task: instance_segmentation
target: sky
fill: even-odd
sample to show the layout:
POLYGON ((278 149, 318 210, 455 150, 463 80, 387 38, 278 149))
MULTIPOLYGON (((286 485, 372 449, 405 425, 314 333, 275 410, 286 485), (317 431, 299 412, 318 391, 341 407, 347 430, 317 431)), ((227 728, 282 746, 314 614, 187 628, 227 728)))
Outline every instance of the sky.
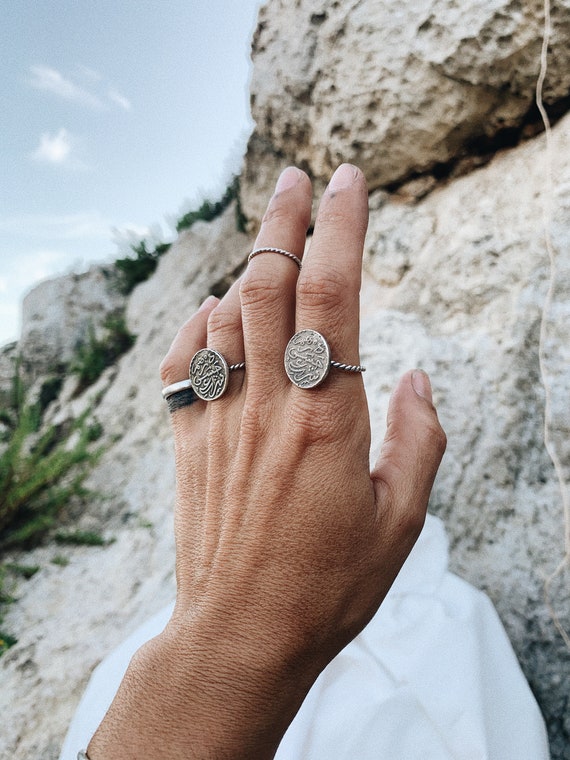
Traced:
POLYGON ((132 241, 145 237, 172 238, 175 219, 206 196, 216 201, 239 166, 252 125, 249 114, 250 41, 261 0, 0 0, 1 39, 0 44, 0 346, 19 337, 21 298, 38 280, 70 271, 80 271, 93 261, 108 261, 123 255, 132 241))

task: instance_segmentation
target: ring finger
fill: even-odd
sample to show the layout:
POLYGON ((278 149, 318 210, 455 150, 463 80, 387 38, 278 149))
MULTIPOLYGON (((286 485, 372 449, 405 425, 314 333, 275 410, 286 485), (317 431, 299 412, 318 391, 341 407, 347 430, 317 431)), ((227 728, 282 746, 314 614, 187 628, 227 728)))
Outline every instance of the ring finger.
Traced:
POLYGON ((160 366, 160 374, 163 385, 163 392, 171 386, 172 394, 167 399, 171 411, 176 411, 191 404, 195 399, 190 388, 179 390, 180 384, 188 382, 189 373, 188 369, 190 359, 198 349, 205 346, 208 317, 219 301, 216 297, 210 295, 204 302, 196 313, 180 327, 171 345, 160 366), (183 394, 185 401, 181 401, 183 394))

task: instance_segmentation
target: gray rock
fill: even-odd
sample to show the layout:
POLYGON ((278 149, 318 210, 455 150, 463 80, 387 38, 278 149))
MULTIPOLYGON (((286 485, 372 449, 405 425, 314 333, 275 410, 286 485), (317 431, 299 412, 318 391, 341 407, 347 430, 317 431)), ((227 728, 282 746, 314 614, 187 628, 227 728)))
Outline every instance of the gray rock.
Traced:
POLYGON ((12 342, 0 348, 0 397, 10 396, 13 390, 13 386, 17 363, 17 342, 12 342))
MULTIPOLYGON (((306 168, 321 188, 341 161, 355 161, 365 172, 371 190, 396 183, 454 161, 464 154, 496 150, 496 142, 514 139, 529 117, 534 99, 543 28, 543 1, 539 0, 523 3, 511 0, 471 0, 459 4, 451 0, 423 0, 409 4, 372 0, 329 2, 325 0, 275 0, 262 6, 253 43, 252 114, 256 124, 246 159, 242 181, 242 204, 247 217, 259 221, 279 170, 291 162, 306 168)), ((564 100, 570 89, 570 6, 567 0, 553 4, 549 68, 544 94, 548 104, 564 100)))
POLYGON ((565 148, 570 138, 570 116, 555 128, 552 141, 554 193, 549 201, 545 142, 542 138, 499 156, 488 166, 434 193, 418 205, 386 200, 372 213, 365 263, 368 278, 375 280, 374 302, 387 310, 373 313, 369 304, 362 337, 372 409, 382 419, 388 391, 404 368, 419 364, 432 374, 439 412, 450 441, 433 495, 430 509, 444 519, 450 537, 452 568, 492 596, 549 724, 553 758, 567 758, 569 745, 567 696, 570 685, 570 653, 555 625, 557 621, 570 632, 568 544, 569 526, 563 499, 570 499, 570 353, 570 156, 565 148), (542 211, 551 206, 549 229, 555 260, 555 277, 550 304, 546 300, 550 272, 542 211), (540 370, 542 362, 549 391, 548 432, 552 450, 560 465, 562 490, 544 441, 545 393, 540 370), (542 357, 538 349, 544 309, 542 357))
POLYGON ((18 347, 24 368, 32 370, 34 374, 49 371, 72 360, 79 345, 89 339, 91 329, 99 338, 106 316, 124 307, 125 299, 118 291, 110 269, 95 265, 86 272, 47 280, 41 283, 26 295, 23 302, 22 317, 22 329, 18 347))

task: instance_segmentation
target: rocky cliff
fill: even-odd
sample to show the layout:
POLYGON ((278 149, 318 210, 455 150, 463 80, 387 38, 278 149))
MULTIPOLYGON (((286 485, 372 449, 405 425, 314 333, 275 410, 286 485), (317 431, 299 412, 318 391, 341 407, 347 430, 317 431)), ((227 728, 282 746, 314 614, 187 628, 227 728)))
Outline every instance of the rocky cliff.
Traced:
MULTIPOLYGON (((371 216, 365 255, 362 349, 374 434, 373 449, 380 444, 389 392, 399 374, 411 366, 422 366, 432 375, 437 405, 450 442, 429 507, 444 520, 450 537, 452 569, 488 593, 496 605, 547 720, 554 759, 570 759, 570 654, 554 622, 570 631, 570 608, 567 519, 564 508, 570 470, 570 116, 564 115, 570 101, 570 6, 566 0, 554 4, 544 97, 554 125, 548 149, 533 102, 542 45, 543 3, 499 0, 472 1, 430 0, 401 4, 373 1, 270 0, 261 10, 253 44, 252 109, 256 123, 242 171, 242 207, 249 220, 251 235, 237 232, 232 208, 210 224, 197 223, 162 257, 154 276, 135 290, 126 303, 127 325, 137 337, 135 346, 83 393, 76 395, 70 379, 46 412, 55 423, 93 406, 106 448, 88 481, 98 494, 75 520, 78 527, 100 531, 113 542, 102 548, 41 546, 24 559, 42 568, 29 581, 21 581, 4 626, 18 633, 19 642, 0 658, 1 758, 56 758, 66 726, 91 669, 107 651, 174 595, 171 513, 174 475, 167 415, 161 398, 157 366, 177 328, 209 292, 220 292, 243 265, 257 224, 279 170, 289 162, 304 166, 320 189, 334 166, 343 159, 359 163, 369 179, 371 216), (544 425, 560 465, 561 485, 544 441, 544 425), (64 552, 66 563, 51 563, 64 552)), ((40 319, 25 319, 21 346, 34 355, 33 333, 40 319)), ((43 328, 61 321, 48 298, 41 310, 43 328)), ((80 330, 81 316, 68 314, 66 336, 80 330)), ((55 359, 62 350, 59 337, 44 350, 55 359)))

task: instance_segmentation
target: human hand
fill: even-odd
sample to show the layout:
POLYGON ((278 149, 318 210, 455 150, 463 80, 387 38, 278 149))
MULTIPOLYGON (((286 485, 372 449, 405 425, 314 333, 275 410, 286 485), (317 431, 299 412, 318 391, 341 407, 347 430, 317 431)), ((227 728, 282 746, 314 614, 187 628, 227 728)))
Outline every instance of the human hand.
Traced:
MULTIPOLYGON (((172 413, 178 485, 175 518, 178 593, 175 611, 164 633, 137 653, 110 711, 88 749, 92 760, 120 755, 124 758, 270 758, 310 687, 327 663, 363 628, 377 610, 421 531, 432 484, 446 445, 431 399, 429 380, 421 370, 404 375, 391 398, 386 437, 377 464, 369 471, 370 423, 361 375, 333 369, 323 384, 307 391, 290 383, 282 366, 286 344, 296 331, 310 327, 325 335, 336 360, 358 365, 359 303, 362 252, 367 223, 367 188, 362 174, 349 164, 338 168, 321 201, 311 245, 300 272, 288 258, 270 253, 253 257, 245 273, 220 302, 212 298, 181 328, 160 368, 165 386, 187 377, 189 358, 205 345, 222 353, 231 365, 246 361, 246 372, 231 372, 228 390, 216 401, 195 403, 172 413)), ((277 246, 302 257, 311 209, 311 185, 305 173, 290 167, 281 176, 258 235, 256 246, 277 246)))

